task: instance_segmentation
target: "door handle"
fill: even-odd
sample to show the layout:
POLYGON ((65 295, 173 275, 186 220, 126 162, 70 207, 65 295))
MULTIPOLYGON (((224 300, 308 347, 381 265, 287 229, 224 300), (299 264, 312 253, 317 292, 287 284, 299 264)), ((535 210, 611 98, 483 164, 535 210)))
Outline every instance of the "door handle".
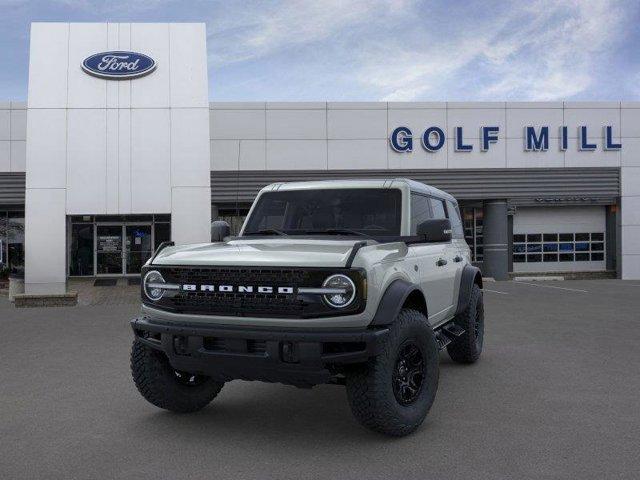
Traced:
POLYGON ((448 263, 446 259, 442 258, 439 258, 436 263, 437 266, 439 267, 444 266, 448 263))
POLYGON ((456 262, 457 263, 462 261, 463 259, 463 257, 459 255, 458 254, 455 258, 454 256, 454 262, 456 262))

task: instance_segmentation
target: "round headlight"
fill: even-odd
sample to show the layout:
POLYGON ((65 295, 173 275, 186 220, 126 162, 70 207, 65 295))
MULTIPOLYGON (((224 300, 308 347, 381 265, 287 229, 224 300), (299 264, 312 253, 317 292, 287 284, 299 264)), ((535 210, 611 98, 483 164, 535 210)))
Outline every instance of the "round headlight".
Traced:
POLYGON ((153 270, 146 274, 143 281, 144 291, 147 297, 153 301, 157 301, 161 299, 165 291, 163 288, 159 288, 159 285, 166 283, 160 272, 153 270))
POLYGON ((351 304, 355 298, 356 290, 355 284, 353 282, 348 276, 341 274, 335 274, 326 279, 323 284, 323 288, 328 289, 334 289, 334 292, 324 294, 323 297, 327 304, 334 308, 344 308, 351 304))

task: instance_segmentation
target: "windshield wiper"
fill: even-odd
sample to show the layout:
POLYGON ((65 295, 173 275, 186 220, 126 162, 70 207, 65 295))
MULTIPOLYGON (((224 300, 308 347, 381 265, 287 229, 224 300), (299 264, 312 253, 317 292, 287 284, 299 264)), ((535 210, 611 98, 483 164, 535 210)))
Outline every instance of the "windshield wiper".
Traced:
POLYGON ((343 234, 360 236, 364 237, 371 238, 371 236, 365 233, 354 230, 342 228, 331 228, 323 230, 304 231, 305 234, 320 234, 339 235, 343 234))
POLYGON ((259 230, 250 232, 247 232, 243 235, 274 235, 287 236, 289 235, 280 230, 274 229, 261 229, 263 230, 259 230))

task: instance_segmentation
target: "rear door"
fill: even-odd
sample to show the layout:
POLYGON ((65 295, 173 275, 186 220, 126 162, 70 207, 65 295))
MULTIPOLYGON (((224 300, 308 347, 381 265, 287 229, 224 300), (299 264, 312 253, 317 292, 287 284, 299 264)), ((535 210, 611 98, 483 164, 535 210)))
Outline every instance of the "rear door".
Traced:
MULTIPOLYGON (((426 298, 430 324, 435 324, 446 317, 451 307, 451 296, 448 279, 447 264, 442 264, 442 260, 448 255, 448 243, 416 243, 410 245, 410 258, 414 264, 412 271, 414 282, 420 286, 426 298)), ((429 196, 411 193, 411 235, 416 235, 417 225, 433 216, 429 196)))
MULTIPOLYGON (((458 247, 452 240, 441 244, 443 250, 441 255, 437 260, 434 268, 438 269, 441 273, 441 286, 443 298, 441 302, 445 305, 440 320, 447 318, 452 314, 455 308, 454 301, 457 284, 456 280, 459 275, 459 268, 462 264, 458 247)), ((448 218, 446 204, 441 198, 430 197, 430 201, 433 218, 440 219, 448 218)), ((453 225, 453 220, 451 219, 453 225)))

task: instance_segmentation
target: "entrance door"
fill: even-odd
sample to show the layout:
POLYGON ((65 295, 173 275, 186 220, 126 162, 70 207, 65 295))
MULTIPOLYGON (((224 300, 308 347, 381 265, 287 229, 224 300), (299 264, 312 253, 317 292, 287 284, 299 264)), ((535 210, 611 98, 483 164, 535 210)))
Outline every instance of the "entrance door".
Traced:
POLYGON ((128 225, 124 226, 125 234, 125 274, 139 274, 143 265, 151 256, 153 252, 152 231, 151 225, 128 225))
POLYGON ((96 225, 96 275, 123 275, 123 229, 122 225, 96 225))

